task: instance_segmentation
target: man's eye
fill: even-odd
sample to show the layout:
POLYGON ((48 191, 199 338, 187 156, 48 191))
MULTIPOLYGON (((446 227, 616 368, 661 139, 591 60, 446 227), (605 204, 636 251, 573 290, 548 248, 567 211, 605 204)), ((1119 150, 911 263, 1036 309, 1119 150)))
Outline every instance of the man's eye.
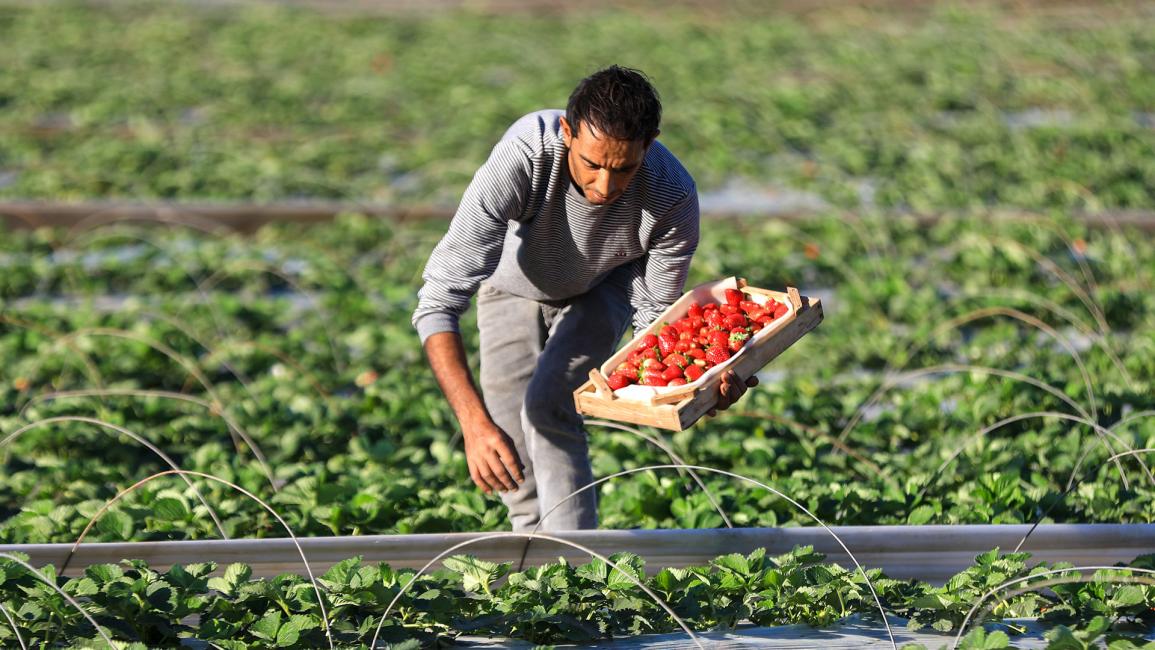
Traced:
POLYGON ((586 166, 587 168, 593 170, 599 169, 599 166, 591 163, 586 162, 586 166))

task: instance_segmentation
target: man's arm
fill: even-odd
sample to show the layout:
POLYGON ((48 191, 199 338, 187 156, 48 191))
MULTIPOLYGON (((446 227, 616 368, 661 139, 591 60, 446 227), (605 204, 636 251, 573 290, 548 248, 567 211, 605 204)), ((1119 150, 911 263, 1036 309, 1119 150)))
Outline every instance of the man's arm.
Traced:
MULTIPOLYGON (((631 300, 635 309, 635 330, 639 331, 648 325, 681 296, 691 261, 699 240, 699 208, 697 194, 695 189, 671 209, 664 219, 666 225, 654 241, 647 257, 638 262, 644 265, 636 274, 631 289, 631 300)), ((718 411, 727 409, 745 394, 747 389, 759 383, 757 377, 750 377, 743 383, 731 369, 721 376, 717 405, 707 413, 713 417, 718 411)))
POLYGON ((486 409, 469 370, 461 337, 457 332, 440 332, 427 337, 424 346, 432 370, 439 384, 458 420, 462 430, 468 466, 472 480, 485 492, 513 490, 524 480, 522 472, 524 467, 509 436, 495 424, 486 409))
POLYGON ((484 492, 513 490, 522 479, 520 459, 510 438, 494 424, 485 407, 468 366, 459 330, 459 317, 467 308, 480 283, 491 275, 499 262, 507 223, 519 215, 527 197, 531 167, 525 148, 515 141, 501 141, 494 149, 486 163, 478 170, 468 188, 446 234, 433 251, 423 273, 424 285, 418 293, 418 305, 413 317, 413 323, 419 334, 434 374, 461 426, 471 478, 484 492))

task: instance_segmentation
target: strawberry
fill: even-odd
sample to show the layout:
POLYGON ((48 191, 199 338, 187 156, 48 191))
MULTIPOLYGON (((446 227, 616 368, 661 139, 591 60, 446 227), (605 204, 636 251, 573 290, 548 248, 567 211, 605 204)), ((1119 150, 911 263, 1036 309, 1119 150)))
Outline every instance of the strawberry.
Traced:
POLYGON ((725 304, 719 305, 718 311, 725 315, 738 314, 741 310, 735 305, 725 304))
POLYGON ((706 351, 706 361, 709 366, 712 366, 720 364, 730 359, 731 355, 729 348, 725 346, 715 346, 706 351))
POLYGON ((694 345, 693 341, 689 339, 680 339, 675 346, 675 352, 680 353, 684 353, 691 349, 691 346, 694 345))
POLYGON ((751 337, 755 333, 759 331, 764 327, 763 323, 756 321, 750 322, 749 328, 751 333, 751 337))
POLYGON ((725 297, 726 303, 733 306, 737 306, 744 299, 744 295, 740 290, 728 288, 725 291, 725 297))
POLYGON ((636 350, 641 351, 658 346, 658 337, 652 334, 648 334, 643 336, 636 350))
POLYGON ((753 301, 749 300, 742 300, 738 305, 741 310, 745 313, 749 314, 752 310, 762 308, 759 304, 753 301))
POLYGON ((692 359, 703 360, 705 359, 705 351, 701 348, 694 348, 686 351, 686 356, 692 359))
POLYGON ((641 366, 643 370, 654 370, 660 372, 664 370, 666 366, 662 363, 656 359, 648 359, 643 362, 642 366, 641 366))
POLYGON ((642 353, 643 360, 644 359, 656 360, 658 356, 658 350, 654 347, 650 347, 645 349, 642 353))
POLYGON ((688 365, 684 371, 685 376, 690 382, 695 381, 701 377, 705 372, 704 368, 699 365, 688 365))
MULTIPOLYGON (((703 311, 706 312, 710 311, 717 310, 719 306, 717 303, 708 303, 702 307, 703 311)), ((705 312, 702 316, 705 317, 705 312)))
POLYGON ((734 352, 738 352, 750 337, 750 333, 745 328, 733 328, 729 335, 729 349, 734 352))
POLYGON ((703 315, 703 309, 701 305, 696 302, 689 305, 688 315, 692 318, 701 318, 703 315))
POLYGON ((680 378, 674 378, 668 381, 667 386, 677 386, 686 385, 687 383, 686 379, 678 377, 680 378))
POLYGON ((715 346, 728 347, 729 343, 729 332, 722 330, 717 330, 710 332, 709 341, 710 346, 715 346))
POLYGON ((663 357, 672 353, 679 339, 676 335, 672 336, 667 336, 664 332, 659 338, 659 352, 663 357))
POLYGON ((675 366, 670 366, 662 373, 662 377, 668 381, 672 379, 679 378, 684 376, 683 370, 679 367, 675 366))
POLYGON ((661 337, 671 337, 676 339, 678 335, 678 330, 674 326, 669 324, 665 324, 661 329, 658 334, 660 343, 661 337))
POLYGON ((663 386, 667 385, 667 381, 660 372, 647 369, 643 374, 641 381, 642 385, 651 386, 663 386))
POLYGON ((786 314, 790 310, 784 303, 775 302, 774 309, 773 313, 775 318, 781 317, 781 316, 786 314))
POLYGON ((684 368, 689 362, 685 356, 677 353, 673 353, 665 358, 662 362, 668 367, 673 367, 684 368))
POLYGON ((732 329, 738 327, 746 327, 748 324, 748 318, 743 314, 738 313, 727 316, 725 324, 728 329, 732 329))
POLYGON ((610 388, 615 391, 633 383, 630 377, 624 374, 617 372, 615 372, 608 377, 607 382, 610 388))
POLYGON ((711 327, 717 327, 721 326, 725 318, 724 314, 717 310, 712 310, 707 313, 705 320, 706 324, 711 327))

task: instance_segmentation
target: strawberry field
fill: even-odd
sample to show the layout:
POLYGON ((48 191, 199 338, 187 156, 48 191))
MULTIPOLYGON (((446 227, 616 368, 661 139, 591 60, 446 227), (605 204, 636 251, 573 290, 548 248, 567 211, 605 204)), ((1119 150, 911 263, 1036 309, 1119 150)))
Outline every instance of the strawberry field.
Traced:
MULTIPOLYGON (((715 201, 753 187, 804 192, 811 200, 808 218, 706 217, 688 285, 737 275, 762 288, 793 286, 822 300, 826 321, 761 373, 762 383, 731 409, 679 433, 588 422, 602 529, 677 529, 838 525, 1155 523, 1155 241, 1137 223, 1155 207, 1155 22, 1147 5, 1120 5, 1096 14, 979 8, 741 16, 721 11, 706 30, 691 9, 589 16, 462 13, 356 17, 272 8, 210 11, 145 5, 100 7, 0 3, 0 195, 10 198, 289 200, 304 197, 404 205, 452 203, 507 122, 543 103, 558 105, 594 53, 610 49, 653 76, 668 106, 662 137, 715 201)), ((0 545, 0 633, 2 647, 160 647, 201 643, 201 647, 421 647, 469 634, 557 644, 658 633, 707 633, 745 623, 830 625, 854 617, 875 628, 924 629, 965 636, 958 647, 1150 647, 1155 619, 1155 559, 1139 556, 1126 568, 1079 569, 993 549, 945 585, 887 578, 878 568, 833 565, 811 549, 721 556, 689 569, 647 566, 627 547, 613 557, 527 568, 472 559, 467 548, 424 576, 353 557, 324 572, 256 579, 247 566, 198 561, 170 569, 132 558, 68 572, 26 562, 17 545, 500 531, 509 528, 501 501, 473 489, 453 415, 432 378, 409 320, 423 265, 446 223, 369 217, 352 209, 323 226, 273 225, 245 237, 178 210, 162 221, 127 220, 113 208, 72 228, 0 228, 0 545), (1020 646, 1019 635, 1038 622, 1037 646, 1020 646)), ((463 324, 467 350, 478 348, 471 312, 463 324)))

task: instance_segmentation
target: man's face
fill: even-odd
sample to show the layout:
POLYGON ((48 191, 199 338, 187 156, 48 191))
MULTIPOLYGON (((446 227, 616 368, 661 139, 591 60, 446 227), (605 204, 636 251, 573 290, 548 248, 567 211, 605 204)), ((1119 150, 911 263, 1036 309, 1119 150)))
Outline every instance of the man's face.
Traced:
POLYGON ((568 148, 568 161, 571 178, 577 187, 581 189, 589 202, 596 205, 607 205, 620 197, 642 164, 649 143, 645 142, 618 140, 602 136, 588 124, 581 124, 578 132, 575 136, 570 125, 563 116, 561 120, 564 140, 568 148))

